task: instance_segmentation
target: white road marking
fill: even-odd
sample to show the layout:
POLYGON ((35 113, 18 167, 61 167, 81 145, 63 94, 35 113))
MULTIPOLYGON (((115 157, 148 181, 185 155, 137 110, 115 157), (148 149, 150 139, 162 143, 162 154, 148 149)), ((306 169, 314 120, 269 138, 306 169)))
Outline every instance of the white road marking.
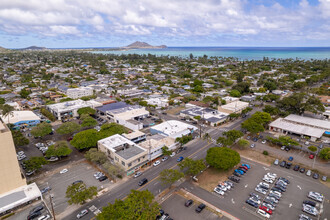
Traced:
POLYGON ((265 167, 263 167, 265 171, 270 170, 269 168, 265 167))
POLYGON ((293 177, 289 176, 286 177, 293 179, 293 177))
POLYGON ((160 182, 155 182, 154 185, 156 185, 160 182))
POLYGON ((289 208, 291 208, 292 204, 291 202, 289 205, 289 208))
POLYGON ((245 187, 246 189, 248 186, 248 184, 246 184, 245 187))
POLYGON ((298 184, 297 187, 301 190, 302 189, 298 184))
POLYGON ((233 204, 235 204, 235 200, 234 202, 233 197, 231 200, 233 204))
POLYGON ((96 209, 95 205, 91 205, 93 206, 89 207, 90 211, 94 212, 97 208, 96 209))

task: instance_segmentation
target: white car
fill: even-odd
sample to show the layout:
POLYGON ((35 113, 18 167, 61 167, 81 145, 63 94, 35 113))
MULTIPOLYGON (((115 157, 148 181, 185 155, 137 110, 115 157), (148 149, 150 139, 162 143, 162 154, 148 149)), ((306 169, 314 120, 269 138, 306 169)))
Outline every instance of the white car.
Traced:
POLYGON ((273 173, 267 173, 267 176, 273 179, 277 178, 277 174, 273 173))
POLYGON ((256 191, 262 194, 266 195, 267 193, 267 191, 261 188, 257 187, 256 186, 255 191, 256 191))
POLYGON ((142 175, 142 172, 139 171, 134 174, 134 178, 136 178, 142 175))
POLYGON ((265 144, 266 142, 266 140, 264 140, 260 143, 265 144))
POLYGON ((263 180, 264 181, 271 184, 275 181, 274 180, 270 178, 264 177, 263 180))
POLYGON ((24 151, 21 151, 17 152, 17 155, 21 156, 25 154, 24 151))
POLYGON ((270 193, 273 194, 277 195, 277 196, 281 197, 282 195, 280 192, 271 190, 270 193))
POLYGON ((162 159, 163 162, 167 160, 169 158, 166 156, 165 155, 162 159))
POLYGON ((305 145, 309 145, 309 142, 307 141, 306 140, 305 145))
POLYGON ((255 197, 251 197, 248 199, 258 204, 259 206, 261 202, 260 201, 260 200, 255 197))
POLYGON ((215 192, 220 195, 224 195, 224 191, 222 191, 219 187, 215 187, 214 189, 214 193, 215 192))
POLYGON ((67 173, 68 171, 68 169, 64 168, 66 169, 61 170, 60 173, 61 174, 67 173))
POLYGON ((154 166, 158 166, 160 163, 160 161, 158 160, 154 162, 153 165, 154 166))
POLYGON ((282 146, 281 149, 281 150, 285 150, 286 146, 282 146))
POLYGON ((177 154, 174 152, 169 156, 173 157, 177 154))
POLYGON ((50 219, 50 215, 46 215, 39 217, 38 220, 45 220, 50 219))
POLYGON ((22 156, 18 155, 17 154, 17 159, 20 161, 26 158, 26 155, 20 155, 22 156))
POLYGON ((269 184, 262 182, 261 182, 257 185, 261 185, 267 188, 269 188, 269 184))
POLYGON ((77 213, 77 218, 79 219, 88 214, 88 210, 86 209, 82 210, 78 215, 77 213))
POLYGON ((268 219, 270 218, 270 214, 269 214, 265 211, 261 209, 258 209, 257 213, 264 217, 268 219))
POLYGON ((251 144, 250 147, 250 148, 254 148, 255 146, 255 144, 251 144))

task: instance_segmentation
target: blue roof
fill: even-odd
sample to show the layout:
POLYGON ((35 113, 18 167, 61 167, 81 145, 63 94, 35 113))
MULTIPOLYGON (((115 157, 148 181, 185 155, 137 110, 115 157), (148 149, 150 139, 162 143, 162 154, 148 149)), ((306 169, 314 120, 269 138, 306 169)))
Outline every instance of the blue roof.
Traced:
POLYGON ((123 108, 129 106, 124 102, 115 102, 117 103, 112 103, 104 105, 100 107, 97 107, 97 111, 98 110, 104 113, 107 111, 123 108))

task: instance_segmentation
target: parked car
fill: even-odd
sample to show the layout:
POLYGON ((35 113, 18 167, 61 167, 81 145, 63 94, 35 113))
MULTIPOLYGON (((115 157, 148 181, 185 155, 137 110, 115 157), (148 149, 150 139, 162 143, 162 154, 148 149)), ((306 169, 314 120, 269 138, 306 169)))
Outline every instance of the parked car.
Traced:
POLYGON ((224 195, 224 190, 223 192, 222 188, 218 187, 215 187, 214 190, 214 192, 220 195, 224 195))
POLYGON ((206 205, 202 203, 194 210, 198 213, 200 213, 206 206, 206 205))
POLYGON ((307 176, 311 176, 312 173, 311 170, 307 170, 306 174, 307 176))
POLYGON ((77 217, 79 219, 88 214, 88 210, 86 209, 82 210, 79 214, 78 212, 77 217))
POLYGON ((142 172, 139 171, 134 174, 134 178, 136 178, 142 175, 142 172))
POLYGON ((327 181, 327 176, 322 176, 321 180, 323 181, 327 181))
POLYGON ((234 170, 233 175, 234 175, 238 177, 242 176, 241 175, 241 174, 235 171, 234 170))
POLYGON ((307 197, 317 201, 320 202, 322 202, 324 197, 324 195, 320 193, 316 192, 310 191, 307 196, 307 197))
POLYGON ((60 171, 60 174, 64 174, 64 173, 68 172, 68 169, 64 169, 60 171))
POLYGON ((306 200, 302 202, 304 203, 302 204, 306 204, 314 207, 316 206, 316 203, 312 201, 308 200, 306 200))
POLYGON ((280 165, 281 167, 285 167, 286 165, 286 161, 282 161, 280 165))
POLYGON ((192 205, 193 204, 193 200, 189 199, 191 200, 187 200, 185 203, 185 206, 188 207, 192 205))
POLYGON ((313 173, 313 176, 311 176, 315 179, 318 179, 319 178, 319 174, 317 173, 313 173))
POLYGON ((302 173, 306 172, 305 171, 305 168, 300 168, 299 172, 302 173))
POLYGON ((266 140, 264 140, 260 143, 265 144, 266 144, 266 140))
POLYGON ((36 218, 37 217, 41 215, 41 214, 40 210, 39 212, 30 213, 27 218, 27 220, 31 220, 36 218))
POLYGON ((169 159, 168 158, 167 156, 166 156, 165 155, 162 159, 163 162, 169 159))
POLYGON ((255 144, 251 144, 250 147, 253 148, 255 147, 255 144))
POLYGON ((258 207, 258 204, 249 199, 245 201, 247 202, 246 203, 256 208, 258 207))
POLYGON ((300 168, 300 166, 299 165, 295 165, 293 169, 294 171, 298 171, 300 168))
POLYGON ((263 217, 269 219, 270 218, 270 214, 265 211, 261 209, 258 209, 257 213, 261 215, 263 217))
POLYGON ((318 212, 316 208, 309 205, 307 205, 303 204, 303 208, 302 210, 307 213, 311 215, 316 216, 318 215, 318 212))
POLYGON ((239 183, 240 179, 239 178, 234 176, 231 176, 227 178, 229 179, 236 183, 239 183))
POLYGON ((48 187, 43 188, 41 191, 42 194, 46 193, 51 190, 51 187, 47 186, 48 187))
POLYGON ((267 193, 267 190, 264 189, 259 187, 256 187, 255 190, 256 191, 264 195, 268 194, 267 193))
POLYGON ((285 167, 288 169, 290 169, 292 165, 292 163, 288 162, 285 167))
POLYGON ((293 157, 291 155, 288 159, 289 161, 293 161, 293 157))
POLYGON ((310 159, 314 159, 314 155, 312 154, 310 154, 309 157, 310 159))
POLYGON ((303 214, 300 214, 299 216, 299 220, 312 220, 310 217, 303 214))
POLYGON ((46 220, 50 219, 50 215, 44 215, 40 217, 39 216, 38 220, 46 220))
POLYGON ((158 166, 160 163, 160 161, 158 160, 154 162, 153 165, 154 166, 158 166))
POLYGON ((249 169, 251 169, 251 166, 247 164, 242 164, 242 166, 245 166, 249 169))
POLYGON ((274 165, 278 165, 279 163, 279 159, 277 159, 274 161, 274 165))
POLYGON ((101 182, 107 179, 108 179, 108 177, 104 175, 105 176, 101 176, 98 180, 101 182))
POLYGON ((287 179, 283 177, 279 177, 279 180, 281 180, 288 184, 290 184, 290 181, 287 179))

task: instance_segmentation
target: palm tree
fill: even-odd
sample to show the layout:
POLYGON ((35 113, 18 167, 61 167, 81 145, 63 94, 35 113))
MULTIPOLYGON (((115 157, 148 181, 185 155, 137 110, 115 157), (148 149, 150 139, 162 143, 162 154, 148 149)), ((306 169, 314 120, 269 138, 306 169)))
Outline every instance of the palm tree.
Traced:
POLYGON ((3 118, 8 116, 8 121, 7 124, 11 123, 10 122, 9 120, 10 118, 9 116, 13 116, 14 107, 11 106, 7 104, 2 104, 4 105, 0 105, 0 109, 2 113, 3 118))

